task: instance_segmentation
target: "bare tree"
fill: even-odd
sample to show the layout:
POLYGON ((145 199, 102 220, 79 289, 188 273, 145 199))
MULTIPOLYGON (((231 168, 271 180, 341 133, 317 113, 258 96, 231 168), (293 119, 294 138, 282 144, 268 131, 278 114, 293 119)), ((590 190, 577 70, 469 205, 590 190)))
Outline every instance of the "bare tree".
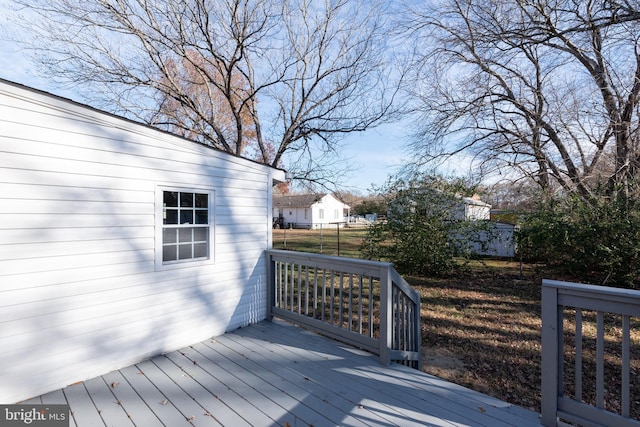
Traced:
POLYGON ((636 1, 592 0, 445 0, 428 7, 408 6, 409 19, 405 29, 414 41, 416 57, 416 81, 412 94, 420 118, 412 147, 425 163, 460 152, 472 153, 485 172, 500 173, 516 178, 529 177, 545 190, 556 188, 588 199, 594 196, 594 189, 597 184, 604 186, 610 195, 627 196, 639 190, 640 152, 638 141, 638 105, 640 90, 640 4, 636 1))
POLYGON ((29 18, 25 29, 45 73, 58 82, 83 87, 87 102, 193 138, 228 152, 252 158, 277 167, 286 163, 291 172, 310 181, 324 183, 335 170, 327 171, 321 159, 329 154, 337 155, 341 136, 377 125, 391 116, 398 81, 385 47, 387 31, 383 3, 348 0, 180 0, 16 0, 24 7, 23 12, 38 15, 40 19, 29 18))

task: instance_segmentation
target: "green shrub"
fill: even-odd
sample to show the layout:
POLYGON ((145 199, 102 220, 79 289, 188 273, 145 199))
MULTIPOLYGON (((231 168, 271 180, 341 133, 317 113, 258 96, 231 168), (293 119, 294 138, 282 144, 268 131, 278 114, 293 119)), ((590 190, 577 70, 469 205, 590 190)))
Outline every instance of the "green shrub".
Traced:
POLYGON ((604 199, 588 201, 575 197, 562 199, 545 200, 540 203, 536 212, 527 217, 521 226, 518 241, 518 246, 524 258, 533 261, 541 262, 556 269, 561 274, 569 275, 572 280, 601 284, 608 284, 627 287, 636 287, 635 283, 640 277, 640 213, 638 200, 612 200, 604 199))
POLYGON ((486 227, 483 221, 463 221, 464 211, 461 196, 473 194, 473 190, 460 181, 448 181, 439 177, 422 176, 407 180, 399 179, 388 184, 384 193, 387 200, 387 221, 378 223, 371 227, 361 249, 363 258, 389 261, 394 263, 395 269, 404 274, 444 274, 459 266, 458 259, 472 256, 471 248, 478 229, 486 227))

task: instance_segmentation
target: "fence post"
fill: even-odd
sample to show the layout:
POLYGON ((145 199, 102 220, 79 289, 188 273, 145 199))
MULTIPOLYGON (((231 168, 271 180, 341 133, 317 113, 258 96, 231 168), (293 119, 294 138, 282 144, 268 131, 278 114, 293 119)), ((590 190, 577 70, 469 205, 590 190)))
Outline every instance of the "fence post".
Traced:
POLYGON ((392 289, 391 291, 392 281, 390 267, 386 266, 381 268, 380 277, 380 357, 381 364, 388 365, 391 363, 392 335, 393 331, 392 322, 393 318, 392 305, 392 289))
POLYGON ((557 426, 558 397, 562 392, 562 377, 561 366, 562 348, 560 341, 563 337, 562 324, 558 322, 563 319, 559 315, 561 308, 558 307, 558 289, 542 281, 542 346, 541 399, 541 424, 546 427, 557 426))

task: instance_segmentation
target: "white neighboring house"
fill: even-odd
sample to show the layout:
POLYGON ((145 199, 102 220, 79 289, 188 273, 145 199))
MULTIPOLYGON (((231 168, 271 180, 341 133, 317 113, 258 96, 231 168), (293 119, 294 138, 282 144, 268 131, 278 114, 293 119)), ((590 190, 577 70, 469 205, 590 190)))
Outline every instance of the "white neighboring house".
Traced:
POLYGON ((309 229, 333 226, 337 223, 342 225, 346 222, 345 215, 348 215, 349 206, 340 201, 330 194, 309 194, 305 195, 281 196, 273 196, 273 213, 274 221, 279 220, 278 224, 283 227, 288 228, 304 228, 309 229))
POLYGON ((0 403, 14 403, 137 362, 152 355, 174 350, 265 318, 267 311, 267 265, 264 251, 271 247, 272 185, 285 179, 284 172, 55 96, 0 79, 0 368, 0 403))

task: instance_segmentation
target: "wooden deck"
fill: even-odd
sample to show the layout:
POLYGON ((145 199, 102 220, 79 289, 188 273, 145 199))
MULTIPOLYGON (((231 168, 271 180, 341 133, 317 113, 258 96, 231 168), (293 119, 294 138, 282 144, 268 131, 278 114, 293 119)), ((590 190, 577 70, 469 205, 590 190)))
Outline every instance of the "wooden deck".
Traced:
POLYGON ((419 371, 395 364, 383 367, 374 356, 283 322, 262 322, 192 346, 32 399, 30 403, 69 403, 73 415, 71 425, 80 427, 111 426, 273 426, 451 426, 539 426, 539 414, 447 382, 419 371))

